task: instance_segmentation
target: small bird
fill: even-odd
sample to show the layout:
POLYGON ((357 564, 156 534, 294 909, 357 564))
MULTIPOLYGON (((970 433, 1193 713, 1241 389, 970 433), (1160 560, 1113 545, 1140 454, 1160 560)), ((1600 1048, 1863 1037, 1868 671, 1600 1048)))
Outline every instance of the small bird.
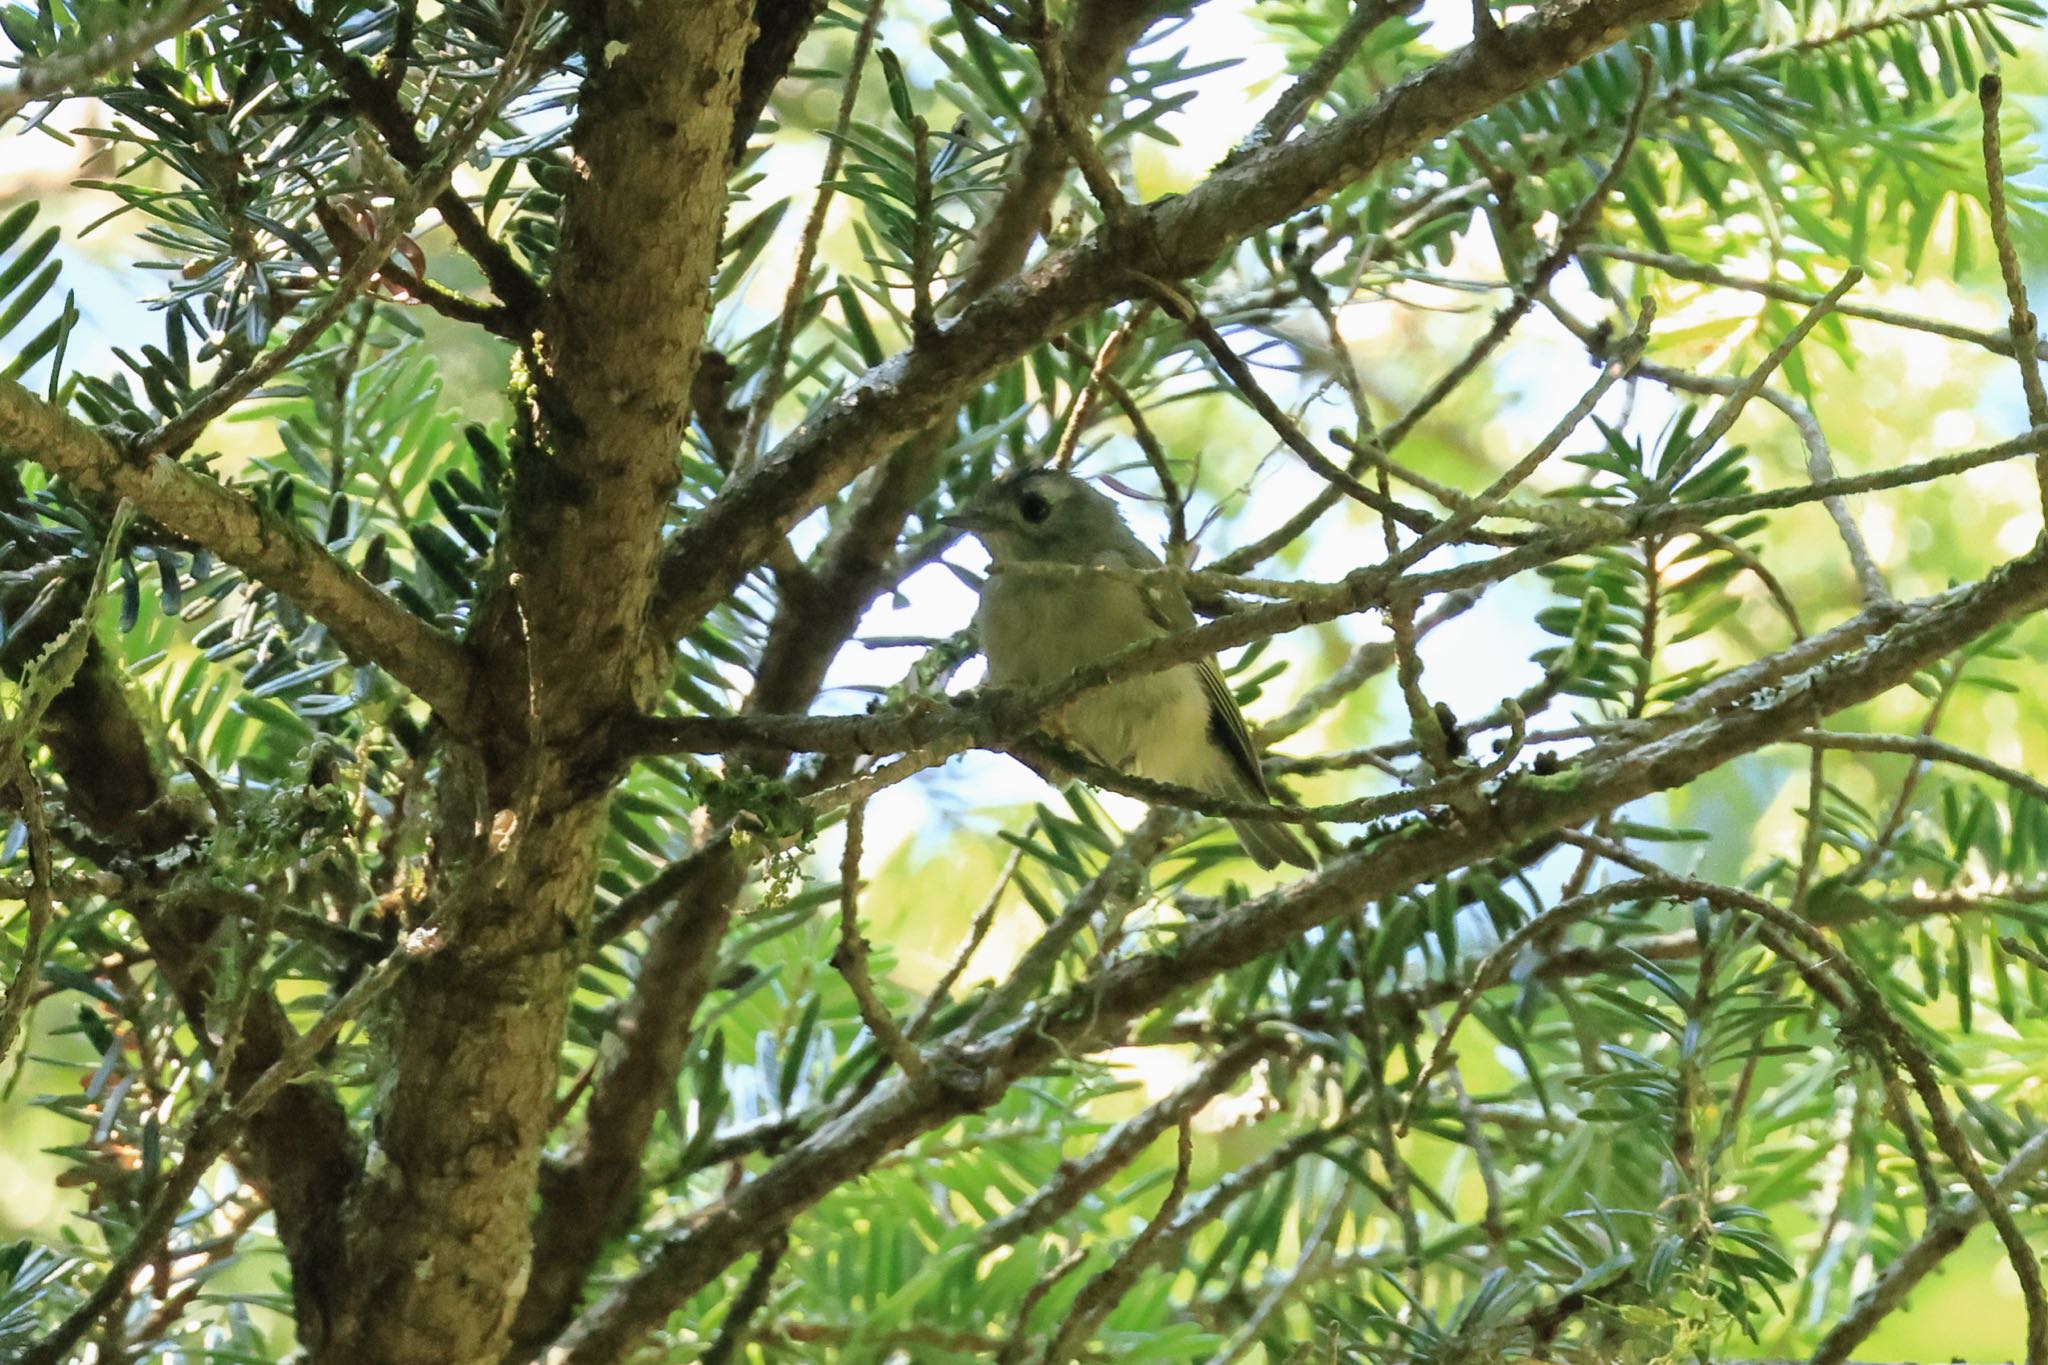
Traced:
MULTIPOLYGON (((1049 685, 1134 643, 1194 627, 1197 621, 1181 588, 1169 581, 1004 572, 1016 566, 1035 564, 1155 569, 1162 563, 1129 529, 1111 500, 1079 478, 1054 470, 1026 469, 993 482, 945 523, 977 535, 991 555, 992 570, 982 590, 976 625, 991 684, 1030 687, 1049 685)), ((1061 709, 1058 728, 1093 758, 1111 769, 1232 799, 1269 800, 1251 733, 1212 657, 1093 689, 1061 709)), ((1242 845, 1260 867, 1315 865, 1309 850, 1290 827, 1277 822, 1232 821, 1242 845)))

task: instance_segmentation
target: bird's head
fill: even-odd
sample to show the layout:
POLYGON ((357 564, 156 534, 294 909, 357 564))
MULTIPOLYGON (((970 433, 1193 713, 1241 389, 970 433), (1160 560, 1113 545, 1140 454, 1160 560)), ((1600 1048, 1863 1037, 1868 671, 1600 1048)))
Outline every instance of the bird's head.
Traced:
POLYGON ((983 542, 995 564, 1041 562, 1080 564, 1096 563, 1107 552, 1121 549, 1133 539, 1112 500, 1079 478, 1057 470, 1026 469, 995 480, 955 513, 942 519, 947 524, 973 534, 983 542))

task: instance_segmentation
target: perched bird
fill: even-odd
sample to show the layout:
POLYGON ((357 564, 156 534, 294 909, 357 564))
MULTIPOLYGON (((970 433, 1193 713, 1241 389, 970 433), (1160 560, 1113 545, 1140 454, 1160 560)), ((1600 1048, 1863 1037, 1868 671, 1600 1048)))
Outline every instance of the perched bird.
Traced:
MULTIPOLYGON (((1190 628, 1197 622, 1182 590, 1170 581, 1005 572, 1033 564, 1154 569, 1162 564, 1127 527, 1111 499, 1066 472, 1029 468, 994 482, 946 523, 977 535, 992 556, 992 571, 982 590, 976 625, 991 684, 1031 687, 1051 684, 1134 643, 1190 628)), ((1212 657, 1095 688, 1062 708, 1057 728, 1098 762, 1119 771, 1242 801, 1269 799, 1251 734, 1212 657)), ((1310 852, 1290 827, 1277 822, 1234 821, 1237 836, 1258 866, 1315 866, 1310 852)))

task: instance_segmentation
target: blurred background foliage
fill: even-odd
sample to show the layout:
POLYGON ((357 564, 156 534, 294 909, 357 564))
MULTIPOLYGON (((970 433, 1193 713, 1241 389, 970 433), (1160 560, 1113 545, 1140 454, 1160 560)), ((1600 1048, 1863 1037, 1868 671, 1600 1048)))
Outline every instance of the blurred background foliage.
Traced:
MULTIPOLYGON (((1458 1038, 1458 1094, 1438 1084, 1397 1143, 1391 1123, 1461 981, 1490 945, 1605 871, 1561 847, 1371 907, 1182 1001, 1125 1048, 1070 1063, 903 1150, 802 1218, 750 1348, 761 1359, 969 1359, 993 1355, 1050 1266, 1083 1256, 1033 1307, 1044 1332, 1160 1207, 1177 1168, 1172 1126, 1055 1224, 1002 1248, 989 1231, 1109 1130, 1191 1081, 1219 1041, 1270 1040, 1194 1119, 1193 1164, 1166 1253, 1108 1313, 1105 1359, 1471 1360, 1531 1343, 1531 1309, 1591 1290, 1557 1344, 1610 1360, 1801 1354, 1922 1227, 1920 1181, 1875 1066, 1741 921, 1656 897, 1619 902, 1543 947, 1607 955, 1591 975, 1518 973, 1486 996, 1458 1038), (1643 951, 1692 932, 1706 953, 1643 951)), ((1804 310, 1639 263, 1650 252, 1820 292, 1858 265, 1856 301, 1995 333, 2005 316, 1986 225, 1975 80, 2003 71, 2016 236, 2038 297, 2048 296, 2048 185, 2027 141, 2048 102, 2040 10, 2029 0, 1713 2, 1650 33, 1641 144, 1592 233, 1550 294, 1564 318, 1606 329, 1653 297, 1652 362, 1704 376, 1744 374, 1804 310)), ((9 127, 0 204, 0 368, 104 427, 140 434, 184 409, 215 367, 265 347, 380 201, 375 139, 311 110, 323 87, 300 53, 250 62, 247 35, 223 19, 167 46, 135 78, 9 127)), ((679 515, 722 485, 751 418, 767 445, 914 334, 918 291, 957 283, 1039 79, 1029 54, 947 4, 893 0, 843 135, 834 122, 864 9, 832 4, 736 181, 710 339, 738 380, 699 415, 679 515), (813 191, 835 139, 844 151, 778 401, 755 415, 813 191)), ((427 783, 422 709, 291 605, 187 545, 137 526, 118 539, 95 611, 100 638, 191 795, 220 809, 208 854, 257 905, 224 959, 311 1019, 390 930, 369 907, 417 875, 427 783)), ((1833 752, 1816 822, 1803 749, 1747 756, 1604 827, 1663 866, 1805 903, 1951 1070, 1975 1147, 1994 1165, 2034 1130, 2048 1077, 2048 806, 1987 777, 1894 754, 1833 752)), ((1349 379, 1384 426, 1473 345, 1613 157, 1638 87, 1636 60, 1619 48, 1242 247, 1202 284, 1202 305, 1311 433, 1357 429, 1349 379)), ((212 470, 308 531, 425 616, 461 628, 490 557, 508 458, 513 349, 387 277, 205 445, 212 470)), ((106 873, 75 843, 58 862, 65 904, 0 1106, 0 1355, 74 1304, 146 1205, 208 1070, 106 873)), ((1426 686, 1465 721, 1536 688, 1532 733, 1653 714, 1710 674, 1787 645, 1796 629, 1748 563, 1763 563, 1810 633, 1857 610, 1859 588, 1825 510, 1812 504, 1723 526, 1723 538, 1625 545, 1504 584, 1423 639, 1426 686)), ((765 1152, 784 1125, 867 1083, 877 1050, 834 971, 840 831, 828 821, 775 853, 748 891, 611 1271, 765 1152)), ((1008 758, 974 753, 874 801, 861 903, 885 1000, 913 1016, 982 913, 989 922, 940 1028, 1006 970, 1143 816, 1127 799, 1051 791, 1008 758)), ((935 519, 1002 466, 1049 450, 1115 320, 1093 320, 989 381, 949 433, 944 477, 911 517, 899 577, 833 664, 818 709, 842 711, 973 680, 942 643, 967 624, 978 551, 947 545, 935 519)), ((1153 26, 1098 125, 1112 174, 1145 199, 1195 184, 1346 21, 1340 0, 1210 0, 1153 26)), ((1928 332, 1831 317, 1788 359, 1779 382, 1816 415, 1844 475, 1991 443, 2028 425, 2011 360, 1928 332)), ((1201 565, 1261 536, 1320 489, 1170 320, 1140 319, 1114 367, 1169 460, 1201 565)), ((125 1329, 165 1360, 270 1360, 287 1350, 289 1299, 262 1206, 225 1166, 194 1197, 183 1257, 132 1298, 125 1329)), ((1784 411, 1754 403, 1710 461, 1688 452, 1702 401, 1642 379, 1616 389, 1533 486, 1564 504, 1636 494, 1690 457, 1700 497, 1803 482, 1808 452, 1784 411)), ((1542 307, 1395 452, 1415 473, 1472 491, 1525 451, 1591 378, 1587 342, 1542 307)), ((1974 578, 2032 543, 2040 522, 2032 471, 2014 461, 1854 500, 1872 555, 1902 598, 1974 578)), ((1853 713, 1847 729, 1925 733, 2025 773, 2048 763, 2042 628, 2030 621, 1853 713)), ((576 63, 567 58, 513 102, 457 182, 522 261, 544 275, 564 182, 576 63)), ((2021 1349, 2021 1298, 1995 1242, 1983 1231, 1862 1348, 1877 1359, 2004 1359, 2021 1349)), ((714 765, 668 759, 636 768, 616 798, 602 892, 623 903, 690 847, 704 812, 760 804, 714 765)), ((1179 830, 1111 938, 1084 937, 1063 972, 1270 883, 1207 821, 1179 830)), ((25 463, 4 470, 0 571, 89 580, 110 525, 25 463)), ((776 588, 761 574, 685 641, 668 704, 676 714, 732 711, 747 694, 776 588)), ((1231 663, 1254 724, 1276 717, 1385 629, 1368 615, 1296 633, 1231 663)), ((418 7, 409 95, 453 108, 512 20, 466 0, 418 7)), ((1465 38, 1469 14, 1434 2, 1378 28, 1314 117, 1356 108, 1465 38)), ((1287 759, 1400 743, 1407 713, 1381 672, 1280 743, 1287 759)), ((574 1003, 564 1095, 599 1055, 645 946, 633 928, 592 956, 574 1003)), ((1109 408, 1081 433, 1076 468, 1132 488, 1131 519, 1159 543, 1170 523, 1130 421, 1109 408)), ((1343 501, 1262 571, 1331 579, 1379 554, 1376 522, 1343 501)), ((15 52, 62 52, 120 6, 10 1, 3 26, 15 52)), ((483 281, 431 219, 395 258, 457 293, 483 281)), ((396 40, 399 8, 318 4, 313 12, 373 61, 396 40)), ((735 1297, 735 1278, 677 1313, 664 1359, 695 1359, 735 1297)), ((1290 778, 1309 803, 1392 789, 1397 778, 1362 763, 1290 778)), ((373 1031, 339 1045, 324 1069, 358 1107, 379 1081, 373 1031)), ((1045 224, 1055 247, 1092 230, 1096 211, 1072 183, 1045 224)), ((19 954, 27 916, 7 903, 0 961, 19 954)), ((26 876, 26 831, 14 825, 0 874, 26 876)), ((10 639, 37 626, 20 591, 6 603, 10 639)), ((831 508, 793 538, 805 553, 828 532, 831 508)), ((2042 1239, 2038 1180, 2018 1217, 2042 1239)))

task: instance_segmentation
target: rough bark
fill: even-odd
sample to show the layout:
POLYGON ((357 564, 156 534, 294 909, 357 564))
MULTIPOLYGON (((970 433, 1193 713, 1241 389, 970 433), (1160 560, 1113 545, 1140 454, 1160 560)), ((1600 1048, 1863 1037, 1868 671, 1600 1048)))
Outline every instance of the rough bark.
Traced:
POLYGON ((514 1357, 535 1352, 568 1325, 604 1244, 617 1233, 640 1181, 641 1156, 659 1114, 672 1097, 692 1033, 696 1013, 712 986, 711 969, 743 883, 744 866, 728 847, 690 861, 697 873, 678 889, 672 905, 651 930, 637 988, 616 1033, 617 1058, 593 1086, 584 1117, 584 1134, 570 1160, 543 1175, 541 1212, 533 1223, 534 1268, 514 1331, 514 1357))
POLYGON ((552 1110, 567 996, 583 952, 607 800, 578 763, 581 746, 599 718, 648 701, 663 681, 667 647, 648 632, 648 608, 663 521, 671 509, 722 216, 726 152, 752 9, 742 1, 650 7, 621 0, 577 12, 585 50, 603 55, 583 89, 574 137, 575 171, 529 385, 528 438, 519 450, 502 538, 503 576, 480 610, 477 644, 491 691, 485 742, 442 778, 433 897, 451 943, 398 986, 390 1086, 377 1115, 378 1162, 351 1213, 351 1310, 321 1360, 454 1365, 503 1357, 529 1270, 531 1207, 552 1110))

